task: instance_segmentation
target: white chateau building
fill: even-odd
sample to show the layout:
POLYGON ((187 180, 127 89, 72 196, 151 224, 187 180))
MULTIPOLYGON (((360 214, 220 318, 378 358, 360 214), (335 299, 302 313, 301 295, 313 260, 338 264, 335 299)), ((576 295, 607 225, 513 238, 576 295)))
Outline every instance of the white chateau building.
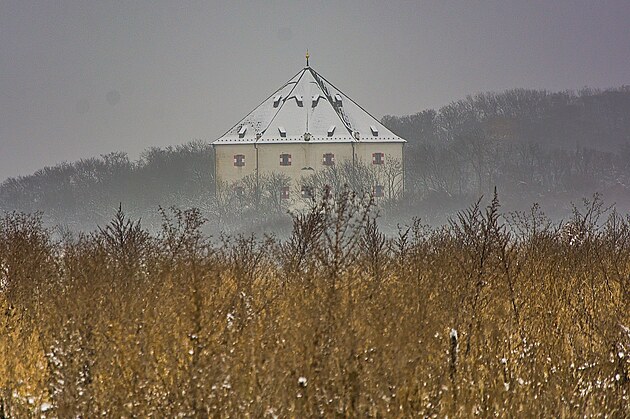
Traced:
MULTIPOLYGON (((309 66, 307 53, 305 67, 223 135, 212 143, 215 151, 215 177, 218 189, 242 190, 238 183, 247 176, 257 177, 274 173, 283 174, 294 183, 293 188, 283 187, 281 198, 294 200, 303 178, 345 161, 356 163, 361 162, 372 169, 384 169, 388 163, 396 162, 400 173, 395 184, 399 194, 403 187, 402 159, 405 140, 394 134, 360 106, 309 66)), ((385 196, 385 181, 381 182, 377 179, 373 188, 374 196, 385 196)))

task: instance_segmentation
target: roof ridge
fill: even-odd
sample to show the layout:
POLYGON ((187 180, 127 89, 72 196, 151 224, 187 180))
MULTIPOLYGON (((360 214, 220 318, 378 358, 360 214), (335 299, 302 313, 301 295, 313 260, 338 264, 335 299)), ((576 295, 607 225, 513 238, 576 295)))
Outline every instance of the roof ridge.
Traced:
POLYGON ((332 108, 342 124, 348 131, 352 136, 353 129, 349 122, 344 121, 344 120, 340 114, 339 110, 334 104, 332 100, 332 96, 328 90, 323 84, 322 81, 324 81, 340 92, 342 92, 334 86, 313 69, 309 67, 314 79, 317 83, 320 89, 324 94, 326 99, 332 108))
POLYGON ((348 95, 338 88, 332 83, 318 73, 317 73, 319 77, 321 77, 325 82, 329 84, 335 89, 341 93, 360 109, 373 119, 375 121, 379 124, 386 128, 388 128, 386 126, 381 123, 383 122, 381 122, 368 111, 359 104, 348 95))
MULTIPOLYGON (((291 93, 295 90, 303 76, 306 71, 306 68, 300 70, 302 71, 297 73, 279 89, 275 93, 279 91, 283 88, 287 86, 298 74, 300 75, 296 81, 294 85, 287 95, 287 97, 282 99, 282 103, 267 124, 263 130, 261 130, 261 137, 266 132, 269 127, 273 122, 281 110, 284 106, 287 98, 291 96, 291 93)), ((261 103, 261 105, 273 95, 270 96, 261 103)), ((257 138, 254 142, 258 142, 257 138)))

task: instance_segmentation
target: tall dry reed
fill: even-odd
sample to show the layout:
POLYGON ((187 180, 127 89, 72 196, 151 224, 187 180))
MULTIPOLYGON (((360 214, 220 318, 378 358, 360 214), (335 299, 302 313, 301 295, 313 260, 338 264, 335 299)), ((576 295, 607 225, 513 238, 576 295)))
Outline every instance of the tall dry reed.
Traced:
POLYGON ((418 221, 400 227, 397 237, 386 237, 379 231, 374 208, 369 201, 346 192, 313 205, 310 211, 294 216, 293 235, 285 241, 251 236, 208 238, 199 233, 204 221, 197 211, 164 210, 161 234, 152 237, 119 210, 110 224, 91 234, 58 238, 42 226, 39 215, 7 214, 0 221, 0 417, 312 417, 507 416, 540 417, 601 416, 622 417, 630 414, 629 364, 630 340, 630 218, 605 209, 597 198, 585 203, 567 223, 554 225, 535 206, 530 213, 502 215, 496 198, 486 207, 477 203, 441 229, 427 229, 418 221))

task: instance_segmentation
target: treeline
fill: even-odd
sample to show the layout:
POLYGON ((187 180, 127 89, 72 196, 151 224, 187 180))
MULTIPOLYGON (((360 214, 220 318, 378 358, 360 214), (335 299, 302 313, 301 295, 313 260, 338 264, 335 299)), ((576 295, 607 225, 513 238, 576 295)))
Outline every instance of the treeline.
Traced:
POLYGON ((214 198, 214 161, 211 145, 201 141, 194 141, 187 144, 164 148, 152 147, 143 152, 137 161, 131 161, 126 153, 118 152, 41 169, 32 175, 6 179, 0 186, 0 210, 16 210, 28 213, 43 212, 44 220, 50 225, 60 225, 73 230, 90 230, 96 225, 106 223, 112 210, 121 204, 130 215, 137 218, 142 217, 147 226, 159 227, 159 207, 167 208, 173 205, 184 208, 198 208, 205 210, 214 198))
POLYGON ((569 212, 569 202, 598 191, 625 209, 630 209, 630 86, 624 87, 602 91, 591 89, 553 93, 545 91, 517 89, 499 93, 481 93, 450 104, 438 110, 427 110, 414 115, 401 117, 385 116, 382 122, 399 135, 409 140, 405 155, 406 187, 411 205, 446 203, 489 193, 496 186, 509 205, 522 208, 532 202, 543 202, 546 209, 555 209, 559 216, 569 212))
POLYGON ((119 211, 110 223, 91 233, 55 239, 38 216, 10 213, 0 220, 0 417, 471 417, 628 417, 630 413, 630 219, 606 210, 597 198, 576 209, 566 224, 554 224, 535 207, 527 212, 503 216, 496 198, 486 206, 475 204, 441 228, 431 229, 415 221, 388 238, 379 230, 371 203, 347 193, 323 200, 292 219, 292 232, 286 240, 250 236, 224 237, 213 243, 201 232, 204 221, 198 210, 162 211, 162 226, 155 236, 119 211))
MULTIPOLYGON (((510 209, 522 209, 537 201, 555 218, 565 218, 570 212, 570 203, 599 192, 623 211, 630 210, 630 86, 604 91, 585 89, 575 92, 553 92, 520 89, 471 96, 441 108, 403 117, 384 116, 383 123, 408 141, 405 150, 405 196, 390 194, 383 204, 385 219, 395 226, 397 219, 418 215, 435 224, 439 224, 480 196, 489 194, 496 186, 510 209)), ((116 153, 42 169, 33 175, 7 179, 0 186, 0 210, 32 212, 42 211, 47 222, 66 226, 74 230, 90 230, 94 225, 107 223, 107 214, 120 203, 132 217, 143 217, 145 225, 154 230, 159 228, 159 207, 199 208, 215 228, 247 228, 257 225, 290 225, 285 206, 279 198, 278 185, 286 183, 286 179, 270 178, 256 192, 248 191, 242 196, 215 194, 213 148, 206 142, 198 141, 174 147, 149 149, 136 161, 130 161, 125 153, 116 153)), ((333 168, 327 176, 351 184, 366 173, 362 167, 351 174, 344 168, 333 168)))

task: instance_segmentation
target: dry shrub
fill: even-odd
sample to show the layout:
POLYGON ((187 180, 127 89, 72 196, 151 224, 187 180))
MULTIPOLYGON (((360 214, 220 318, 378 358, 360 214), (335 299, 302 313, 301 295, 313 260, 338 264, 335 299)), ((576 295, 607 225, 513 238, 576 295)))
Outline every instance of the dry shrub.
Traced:
POLYGON ((594 416, 624 417, 630 414, 628 354, 630 350, 630 219, 605 209, 596 196, 563 225, 553 225, 535 206, 530 213, 501 215, 497 195, 485 209, 479 202, 442 228, 431 230, 416 220, 409 226, 400 226, 397 237, 385 237, 379 230, 371 200, 348 193, 325 197, 308 211, 294 216, 293 235, 281 242, 271 237, 223 237, 213 242, 199 231, 204 222, 198 211, 162 210, 162 233, 152 237, 119 210, 110 224, 91 234, 56 241, 37 215, 7 214, 0 221, 0 364, 1 416, 106 417, 296 417, 521 416, 525 417, 594 416))

